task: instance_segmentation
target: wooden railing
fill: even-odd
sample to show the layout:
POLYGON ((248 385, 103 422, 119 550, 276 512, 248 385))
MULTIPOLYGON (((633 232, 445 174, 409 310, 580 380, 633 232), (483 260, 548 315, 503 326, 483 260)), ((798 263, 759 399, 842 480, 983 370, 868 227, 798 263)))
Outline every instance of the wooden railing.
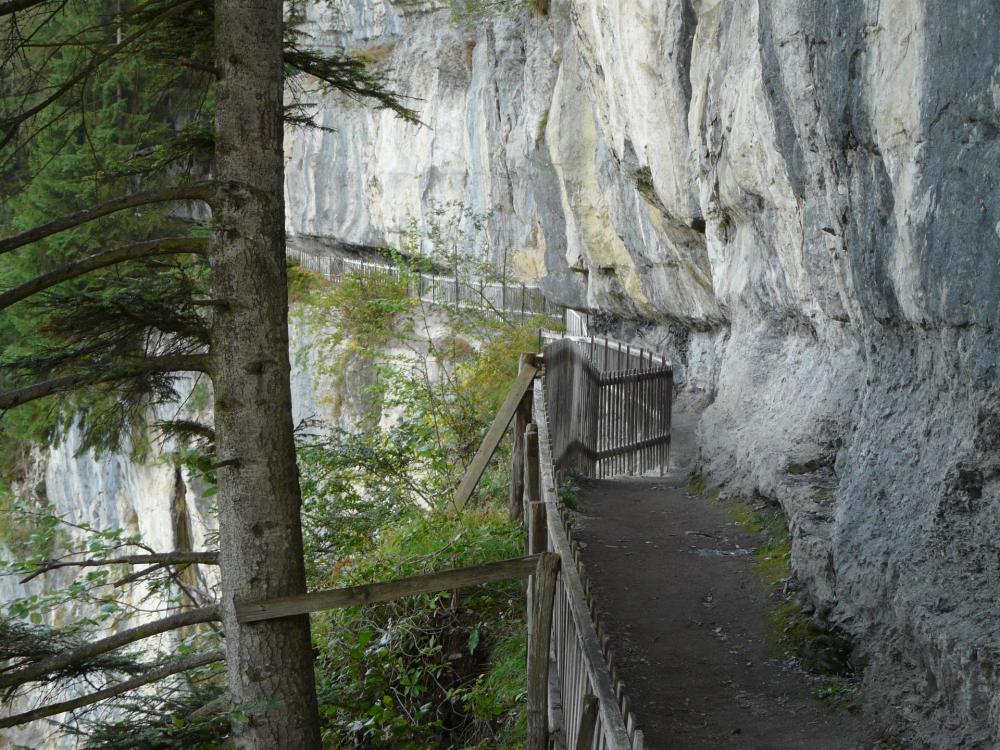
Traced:
MULTIPOLYGON (((603 630, 592 593, 568 519, 568 514, 559 497, 556 473, 551 450, 552 437, 550 417, 545 395, 547 383, 535 382, 533 417, 537 426, 538 470, 541 501, 533 507, 539 509, 529 515, 529 539, 543 536, 536 530, 543 517, 545 548, 558 554, 561 561, 554 597, 549 692, 550 722, 554 747, 572 750, 641 750, 644 746, 643 732, 637 728, 624 687, 615 667, 611 640, 603 630)), ((542 545, 537 541, 532 551, 542 551, 542 545)), ((526 440, 526 448, 531 449, 533 440, 526 440)))
MULTIPOLYGON (((573 333, 567 324, 567 330, 563 332, 540 330, 540 349, 553 342, 567 340, 577 342, 582 353, 586 355, 601 372, 618 371, 628 369, 641 369, 657 366, 670 366, 670 361, 648 350, 607 337, 573 333)), ((586 321, 578 328, 585 331, 590 322, 586 321)))
POLYGON ((669 458, 673 380, 671 365, 648 351, 604 339, 564 337, 545 345, 546 398, 552 423, 552 450, 557 471, 573 470, 587 476, 602 477, 613 475, 640 474, 658 468, 661 476, 669 458))

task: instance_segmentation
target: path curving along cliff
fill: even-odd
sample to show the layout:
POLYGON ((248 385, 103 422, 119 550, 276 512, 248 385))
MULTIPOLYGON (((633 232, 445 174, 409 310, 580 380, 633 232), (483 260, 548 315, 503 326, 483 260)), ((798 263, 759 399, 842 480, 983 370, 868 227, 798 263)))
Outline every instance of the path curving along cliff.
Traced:
POLYGON ((694 414, 681 411, 674 416, 672 465, 664 477, 623 477, 583 480, 571 521, 605 626, 614 644, 617 666, 649 750, 861 750, 873 747, 862 716, 822 704, 812 693, 819 682, 794 668, 770 643, 768 622, 776 605, 755 568, 754 550, 764 539, 739 527, 719 506, 687 493, 688 474, 693 458, 694 414))

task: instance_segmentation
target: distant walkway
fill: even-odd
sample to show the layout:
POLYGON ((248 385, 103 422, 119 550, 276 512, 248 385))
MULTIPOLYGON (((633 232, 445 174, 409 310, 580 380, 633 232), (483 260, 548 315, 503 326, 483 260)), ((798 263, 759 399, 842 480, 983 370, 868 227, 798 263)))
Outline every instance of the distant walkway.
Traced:
POLYGON ((686 476, 693 459, 693 415, 675 413, 670 471, 664 478, 627 478, 584 481, 578 510, 572 517, 584 562, 601 610, 606 613, 619 669, 640 728, 645 731, 646 749, 659 750, 852 750, 863 747, 861 720, 845 712, 834 712, 814 699, 802 677, 786 670, 765 639, 767 595, 757 577, 751 552, 762 540, 732 523, 721 509, 685 493, 686 476))
POLYGON ((301 244, 289 240, 285 254, 307 269, 321 274, 332 280, 340 280, 347 276, 376 277, 407 281, 410 296, 430 305, 450 305, 459 309, 476 310, 496 320, 513 319, 525 320, 534 317, 561 321, 566 333, 577 336, 588 336, 588 316, 586 312, 568 308, 547 299, 541 287, 504 278, 492 278, 443 274, 428 269, 421 271, 382 261, 367 259, 334 247, 325 247, 320 242, 301 244))

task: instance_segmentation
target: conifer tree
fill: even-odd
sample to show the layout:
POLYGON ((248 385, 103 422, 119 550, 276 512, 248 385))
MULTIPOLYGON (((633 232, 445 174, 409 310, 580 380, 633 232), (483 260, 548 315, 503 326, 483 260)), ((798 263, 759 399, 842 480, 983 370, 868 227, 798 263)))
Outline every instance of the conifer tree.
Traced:
MULTIPOLYGON (((4 228, 0 240, 0 404, 7 432, 20 439, 49 437, 73 420, 83 425, 86 445, 103 449, 141 446, 151 407, 175 399, 177 378, 196 371, 212 378, 215 425, 197 428, 213 447, 219 492, 220 550, 188 554, 166 552, 135 556, 134 561, 166 565, 219 560, 223 592, 219 604, 190 609, 93 642, 22 630, 0 652, 0 690, 8 692, 83 673, 124 674, 143 669, 115 657, 122 647, 154 634, 216 620, 223 622, 230 703, 244 707, 231 729, 234 747, 319 747, 308 620, 300 617, 242 626, 234 618, 234 602, 301 593, 305 587, 290 401, 282 180, 283 122, 311 123, 306 105, 285 106, 283 84, 287 76, 307 71, 321 85, 392 108, 411 122, 415 117, 361 61, 342 54, 324 55, 302 46, 282 25, 282 0, 131 0, 95 5, 82 0, 0 1, 4 38, 0 151, 4 228), (211 209, 210 238, 204 224, 211 209)), ((212 651, 156 665, 69 705, 61 704, 0 721, 9 725, 77 707, 222 658, 212 651)))

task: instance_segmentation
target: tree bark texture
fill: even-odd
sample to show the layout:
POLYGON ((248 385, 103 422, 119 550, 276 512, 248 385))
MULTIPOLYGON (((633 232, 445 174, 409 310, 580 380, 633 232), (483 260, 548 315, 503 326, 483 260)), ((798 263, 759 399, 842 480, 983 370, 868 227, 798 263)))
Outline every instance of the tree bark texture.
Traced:
POLYGON ((210 256, 216 296, 228 303, 217 310, 212 335, 213 377, 219 470, 220 565, 228 679, 233 704, 243 708, 248 721, 233 723, 234 746, 246 750, 319 749, 320 739, 308 615, 245 625, 237 623, 234 604, 305 593, 305 583, 300 516, 300 497, 293 439, 287 327, 287 295, 284 239, 282 123, 282 0, 215 0, 217 89, 215 177, 229 187, 219 191, 213 210, 213 244, 210 256))

